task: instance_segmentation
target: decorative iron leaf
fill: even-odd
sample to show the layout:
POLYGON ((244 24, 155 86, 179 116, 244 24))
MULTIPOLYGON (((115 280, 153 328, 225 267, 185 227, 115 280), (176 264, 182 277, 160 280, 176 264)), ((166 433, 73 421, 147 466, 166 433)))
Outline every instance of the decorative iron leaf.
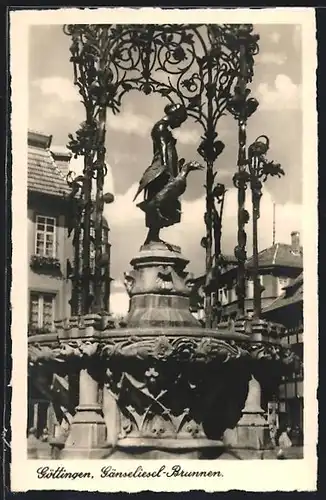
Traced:
POLYGON ((214 152, 216 156, 216 158, 222 153, 225 147, 224 143, 221 141, 215 141, 214 144, 214 152))
POLYGON ((194 38, 192 33, 182 32, 181 42, 186 42, 184 43, 192 44, 193 42, 193 38, 194 38))
MULTIPOLYGON (((224 195, 225 191, 225 185, 223 184, 218 183, 214 186, 213 190, 213 194, 215 198, 219 199, 224 195)), ((216 173, 215 174, 216 176, 216 173)))
POLYGON ((199 94, 189 99, 188 109, 192 110, 201 106, 201 95, 199 94))
POLYGON ((200 244, 202 248, 206 249, 208 245, 207 238, 208 237, 203 237, 201 240, 200 244))
POLYGON ((180 62, 184 60, 186 57, 186 55, 184 49, 180 46, 179 46, 173 51, 173 55, 174 59, 180 62))
POLYGON ((128 91, 132 89, 133 88, 131 84, 127 82, 122 82, 121 86, 122 86, 125 91, 128 91))
POLYGON ((255 98, 251 98, 247 100, 246 105, 246 115, 248 119, 257 109, 259 105, 259 103, 255 98))
POLYGON ((167 97, 172 91, 172 88, 163 88, 165 89, 160 89, 159 92, 163 97, 167 97))

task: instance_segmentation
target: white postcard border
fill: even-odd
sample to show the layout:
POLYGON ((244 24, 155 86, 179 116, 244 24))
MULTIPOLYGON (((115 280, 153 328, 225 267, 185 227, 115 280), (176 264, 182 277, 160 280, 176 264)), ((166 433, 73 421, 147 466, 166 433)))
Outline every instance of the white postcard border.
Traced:
POLYGON ((143 9, 115 8, 100 8, 95 10, 62 8, 57 10, 26 10, 12 11, 10 15, 10 31, 12 110, 11 118, 13 171, 12 216, 12 239, 13 243, 11 304, 12 308, 12 355, 13 361, 12 384, 12 442, 11 491, 44 490, 70 490, 114 492, 123 491, 134 492, 146 490, 157 491, 177 491, 204 490, 209 492, 239 489, 249 491, 303 491, 315 489, 317 464, 316 452, 318 407, 316 394, 318 375, 317 224, 317 183, 317 136, 316 81, 315 72, 317 64, 314 8, 233 9, 192 9, 186 10, 150 8, 143 9), (216 23, 235 22, 261 24, 298 24, 302 25, 303 71, 303 138, 297 140, 303 140, 303 196, 304 216, 302 237, 304 250, 304 307, 309 313, 304 315, 304 358, 305 376, 304 383, 305 405, 304 432, 305 436, 304 459, 293 461, 242 461, 161 461, 157 460, 137 461, 55 461, 27 460, 26 424, 27 412, 27 345, 26 341, 28 292, 27 273, 27 146, 26 135, 28 127, 27 113, 28 107, 27 85, 28 65, 28 26, 34 24, 90 23, 103 23, 107 17, 109 23, 170 23, 199 22, 216 23), (169 469, 178 464, 186 471, 196 470, 221 471, 223 477, 207 477, 203 479, 184 477, 133 479, 99 479, 101 467, 110 465, 120 471, 133 471, 139 465, 145 470, 153 472, 163 466, 169 469), (41 466, 53 469, 62 466, 68 471, 90 471, 95 479, 37 479, 36 470, 41 466))

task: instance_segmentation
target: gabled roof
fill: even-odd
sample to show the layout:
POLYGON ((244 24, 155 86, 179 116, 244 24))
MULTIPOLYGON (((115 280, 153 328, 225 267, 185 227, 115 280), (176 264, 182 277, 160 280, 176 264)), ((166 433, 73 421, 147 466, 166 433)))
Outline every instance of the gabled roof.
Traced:
MULTIPOLYGON (((259 252, 259 268, 270 267, 284 267, 303 268, 303 262, 302 251, 297 253, 293 252, 293 248, 291 245, 282 243, 276 243, 270 247, 259 252)), ((250 268, 253 264, 251 256, 247 261, 246 266, 250 268)))
POLYGON ((61 197, 69 193, 70 190, 64 175, 58 167, 55 162, 49 148, 50 148, 52 137, 38 132, 30 131, 28 133, 28 191, 40 193, 54 196, 61 197))
POLYGON ((262 313, 268 313, 277 309, 279 309, 298 303, 303 302, 303 273, 302 273, 290 282, 284 289, 284 293, 273 302, 267 307, 263 309, 262 313))

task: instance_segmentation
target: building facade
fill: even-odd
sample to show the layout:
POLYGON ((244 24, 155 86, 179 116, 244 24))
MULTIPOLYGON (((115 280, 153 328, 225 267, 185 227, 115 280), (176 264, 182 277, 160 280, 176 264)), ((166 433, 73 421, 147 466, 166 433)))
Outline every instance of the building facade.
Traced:
POLYGON ((28 250, 29 272, 28 276, 29 290, 29 334, 46 332, 52 326, 55 319, 69 315, 69 298, 71 291, 71 286, 67 278, 67 259, 72 259, 72 240, 67 238, 67 203, 66 199, 69 189, 63 173, 56 164, 50 150, 51 137, 39 133, 29 132, 28 137, 28 250))
MULTIPOLYGON (((300 237, 299 232, 295 231, 291 233, 291 244, 277 243, 259 253, 259 276, 263 291, 261 296, 262 310, 274 302, 276 298, 282 295, 284 287, 287 285, 302 272, 303 264, 302 249, 300 243, 300 237)), ((213 303, 218 301, 220 308, 220 316, 219 321, 226 321, 235 319, 237 312, 237 296, 236 292, 237 278, 237 261, 232 257, 225 257, 223 267, 219 279, 216 291, 212 292, 213 303)), ((191 298, 191 309, 194 315, 199 319, 204 319, 204 307, 205 295, 203 289, 205 281, 205 275, 194 280, 194 285, 191 298)), ((252 263, 252 258, 249 258, 246 264, 246 275, 247 273, 246 285, 245 314, 250 317, 253 312, 253 304, 254 290, 253 281, 251 277, 252 263)))
MULTIPOLYGON (((70 192, 66 179, 68 173, 71 156, 69 152, 62 150, 51 150, 52 137, 38 132, 28 131, 28 282, 28 309, 29 313, 28 330, 28 336, 50 332, 56 319, 64 318, 70 316, 71 281, 70 276, 74 254, 72 242, 72 238, 68 238, 68 222, 70 207, 67 198, 70 192)), ((48 429, 49 435, 54 435, 57 421, 53 406, 50 402, 50 396, 39 390, 29 380, 28 387, 28 429, 33 428, 37 438, 41 436, 44 429, 48 429)), ((103 218, 103 246, 102 250, 108 257, 103 284, 104 303, 109 312, 110 284, 110 255, 109 228, 107 221, 103 218)), ((55 383, 57 392, 63 395, 67 390, 67 381, 57 379, 55 383)), ((91 265, 94 269, 94 254, 90 253, 92 260, 91 265)))
POLYGON ((289 426, 299 431, 299 440, 302 435, 303 425, 304 399, 303 388, 303 287, 303 272, 298 277, 292 280, 284 289, 282 295, 262 311, 262 316, 266 319, 281 323, 286 327, 286 332, 282 340, 285 344, 289 344, 302 362, 301 368, 299 371, 291 373, 283 377, 282 382, 279 387, 278 402, 279 421, 281 427, 289 426))

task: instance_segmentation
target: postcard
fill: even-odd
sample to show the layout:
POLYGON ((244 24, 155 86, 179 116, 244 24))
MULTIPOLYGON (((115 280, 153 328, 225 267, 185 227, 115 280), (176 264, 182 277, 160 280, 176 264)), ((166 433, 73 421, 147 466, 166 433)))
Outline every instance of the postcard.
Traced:
POLYGON ((314 491, 317 483, 318 357, 317 272, 317 180, 316 33, 314 8, 288 8, 258 9, 61 8, 56 10, 18 9, 10 12, 11 133, 12 137, 12 340, 11 491, 67 490, 110 492, 167 491, 314 491))

